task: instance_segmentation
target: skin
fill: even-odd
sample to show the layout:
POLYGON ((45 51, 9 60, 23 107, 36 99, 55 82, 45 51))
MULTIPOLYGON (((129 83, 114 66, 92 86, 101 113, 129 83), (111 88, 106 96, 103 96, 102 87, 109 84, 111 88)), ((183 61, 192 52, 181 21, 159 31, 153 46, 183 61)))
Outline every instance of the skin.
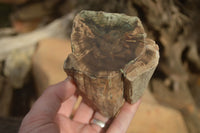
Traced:
MULTIPOLYGON (((98 119, 104 122, 108 122, 108 118, 106 118, 97 112, 94 112, 94 110, 88 106, 82 101, 72 119, 70 119, 72 112, 74 106, 77 100, 77 96, 75 95, 76 87, 71 79, 72 78, 67 78, 67 79, 55 85, 48 87, 42 95, 38 99, 34 104, 28 114, 24 118, 22 122, 21 126, 18 133, 96 133, 105 132, 105 130, 94 124, 89 124, 92 118, 98 119)), ((138 102, 132 105, 126 102, 124 104, 119 113, 115 118, 107 129, 106 133, 125 133, 140 103, 140 99, 138 102)))

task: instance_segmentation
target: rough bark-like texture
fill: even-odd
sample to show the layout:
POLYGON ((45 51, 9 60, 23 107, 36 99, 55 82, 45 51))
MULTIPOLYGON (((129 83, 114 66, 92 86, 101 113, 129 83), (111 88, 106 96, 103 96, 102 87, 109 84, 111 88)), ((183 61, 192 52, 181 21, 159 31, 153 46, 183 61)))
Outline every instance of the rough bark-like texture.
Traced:
POLYGON ((125 99, 130 103, 135 103, 142 95, 144 90, 147 86, 150 79, 158 63, 159 55, 158 51, 158 47, 155 43, 155 42, 149 39, 145 39, 144 44, 145 44, 145 48, 144 53, 143 53, 138 57, 136 61, 129 63, 128 64, 124 69, 124 74, 123 72, 124 78, 124 91, 125 99))
POLYGON ((159 55, 157 46, 154 41, 147 39, 142 25, 140 21, 137 17, 132 17, 122 14, 88 11, 81 11, 74 19, 72 35, 71 34, 72 46, 72 54, 69 55, 65 63, 64 68, 68 75, 73 76, 78 88, 78 93, 82 95, 87 103, 102 114, 108 117, 113 117, 118 111, 123 104, 124 98, 130 103, 135 103, 140 98, 150 79, 158 63, 159 55))
POLYGON ((160 61, 157 69, 154 75, 154 79, 162 82, 162 86, 157 86, 151 85, 150 88, 157 100, 161 103, 180 110, 182 112, 189 112, 187 113, 181 113, 184 117, 188 127, 190 133, 200 133, 200 120, 197 121, 196 119, 200 119, 199 115, 193 118, 197 111, 200 115, 200 100, 199 96, 200 80, 200 40, 199 36, 200 32, 200 24, 199 26, 200 18, 199 14, 200 10, 200 0, 116 0, 77 0, 77 2, 82 9, 84 3, 87 3, 87 9, 94 10, 101 10, 111 12, 125 13, 132 16, 138 16, 141 20, 145 29, 149 36, 155 40, 159 46, 160 50, 160 61), (188 101, 192 101, 191 102, 190 106, 186 106, 183 108, 179 108, 179 106, 174 106, 175 101, 177 101, 177 97, 181 98, 180 99, 179 105, 188 105, 188 101), (165 90, 161 90, 163 85, 169 93, 164 93, 165 90), (183 91, 187 98, 182 95, 183 91), (191 106, 194 109, 191 112, 191 106))

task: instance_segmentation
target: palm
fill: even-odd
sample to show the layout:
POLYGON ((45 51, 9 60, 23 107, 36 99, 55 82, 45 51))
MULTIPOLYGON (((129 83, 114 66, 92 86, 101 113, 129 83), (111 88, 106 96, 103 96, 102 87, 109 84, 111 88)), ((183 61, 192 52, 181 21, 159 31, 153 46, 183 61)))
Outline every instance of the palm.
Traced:
MULTIPOLYGON (((108 122, 108 118, 104 117, 97 112, 93 112, 95 111, 83 102, 81 102, 79 106, 72 119, 70 119, 74 106, 78 98, 74 94, 76 90, 75 85, 69 80, 64 80, 66 81, 61 82, 56 85, 49 87, 43 94, 35 103, 29 112, 23 120, 20 128, 19 133, 98 133, 104 130, 98 126, 94 124, 90 124, 91 119, 98 119, 104 122, 108 122)), ((130 122, 135 113, 140 102, 134 103, 136 104, 131 105, 125 102, 118 115, 109 126, 107 130, 108 133, 124 133, 127 129, 130 122)))
POLYGON ((64 116, 60 115, 58 116, 60 128, 60 133, 96 133, 98 129, 96 129, 91 125, 87 123, 82 123, 75 121, 72 120, 64 116))
POLYGON ((95 125, 90 124, 90 121, 95 114, 95 117, 104 121, 107 121, 107 118, 104 117, 97 113, 94 114, 94 110, 88 106, 83 102, 80 103, 80 105, 76 111, 73 118, 71 120, 70 117, 75 103, 77 99, 75 96, 73 96, 70 98, 61 105, 61 107, 58 112, 57 116, 56 121, 60 127, 61 133, 66 133, 70 132, 75 133, 84 133, 93 132, 91 133, 100 132, 101 130, 101 128, 95 125))

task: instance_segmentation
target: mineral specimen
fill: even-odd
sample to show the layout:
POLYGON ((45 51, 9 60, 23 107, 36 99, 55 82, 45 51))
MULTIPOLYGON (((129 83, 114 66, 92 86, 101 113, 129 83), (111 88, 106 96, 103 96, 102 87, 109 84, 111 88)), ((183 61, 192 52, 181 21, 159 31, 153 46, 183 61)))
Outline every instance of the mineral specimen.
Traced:
POLYGON ((77 86, 77 93, 83 96, 84 101, 95 110, 100 112, 103 115, 109 117, 114 117, 123 104, 125 100, 133 105, 141 96, 144 90, 147 86, 150 79, 158 63, 159 57, 158 47, 155 42, 149 39, 146 39, 146 34, 139 18, 122 14, 90 11, 85 11, 85 10, 78 13, 74 19, 71 37, 72 53, 67 58, 64 64, 64 71, 73 78, 77 86))

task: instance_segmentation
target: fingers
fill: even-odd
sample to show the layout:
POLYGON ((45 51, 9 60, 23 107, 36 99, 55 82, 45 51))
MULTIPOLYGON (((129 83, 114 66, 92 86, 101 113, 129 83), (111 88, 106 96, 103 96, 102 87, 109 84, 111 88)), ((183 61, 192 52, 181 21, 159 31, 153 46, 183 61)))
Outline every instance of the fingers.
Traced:
POLYGON ((74 108, 74 106, 77 100, 77 97, 74 95, 72 96, 64 102, 62 103, 60 108, 58 112, 58 114, 61 114, 66 117, 70 117, 70 115, 71 115, 74 108))
POLYGON ((93 115, 93 111, 94 112, 92 108, 87 105, 83 102, 81 102, 80 105, 77 110, 74 116, 73 120, 77 121, 78 122, 85 123, 89 123, 90 120, 93 115))
MULTIPOLYGON (((105 117, 100 114, 101 113, 96 112, 93 117, 93 119, 99 120, 106 124, 108 120, 109 119, 105 117)), ((101 132, 103 129, 101 127, 95 124, 91 124, 91 126, 96 130, 94 131, 101 132)))
POLYGON ((141 101, 142 100, 138 100, 138 102, 136 102, 136 103, 132 105, 126 102, 124 104, 120 111, 120 112, 116 118, 114 120, 107 131, 109 133, 125 133, 128 128, 129 125, 132 119, 135 114, 138 107, 141 101))
POLYGON ((47 89, 42 95, 35 103, 32 108, 29 114, 29 115, 33 115, 34 117, 38 115, 40 116, 44 116, 49 119, 51 120, 54 119, 55 116, 60 107, 62 102, 63 102, 69 98, 75 93, 75 89, 76 89, 74 84, 72 83, 70 79, 67 79, 59 83, 48 88, 47 89))

